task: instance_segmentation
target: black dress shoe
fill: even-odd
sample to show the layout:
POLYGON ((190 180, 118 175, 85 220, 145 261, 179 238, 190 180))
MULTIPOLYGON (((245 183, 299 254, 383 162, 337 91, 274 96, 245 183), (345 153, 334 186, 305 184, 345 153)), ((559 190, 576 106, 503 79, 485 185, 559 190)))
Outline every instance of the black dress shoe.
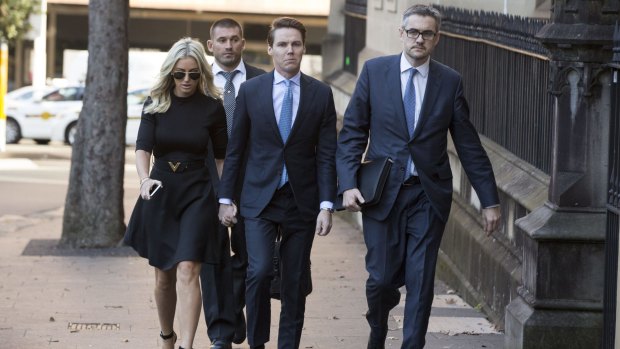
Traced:
POLYGON ((246 327, 246 320, 244 315, 243 312, 237 317, 235 332, 234 331, 233 343, 237 344, 241 344, 245 341, 247 328, 246 327))
POLYGON ((212 349, 232 349, 232 344, 229 342, 224 341, 220 340, 217 340, 213 342, 210 347, 212 349))

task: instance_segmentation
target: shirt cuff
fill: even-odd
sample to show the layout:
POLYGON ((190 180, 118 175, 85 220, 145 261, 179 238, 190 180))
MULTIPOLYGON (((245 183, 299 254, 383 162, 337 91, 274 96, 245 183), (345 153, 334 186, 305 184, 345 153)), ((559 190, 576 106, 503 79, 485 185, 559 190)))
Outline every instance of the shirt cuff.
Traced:
POLYGON ((485 209, 498 207, 501 205, 499 204, 495 204, 497 205, 493 205, 485 207, 483 208, 485 209))
POLYGON ((320 209, 327 209, 332 210, 334 205, 333 206, 333 202, 327 201, 322 201, 320 204, 320 209))
POLYGON ((230 205, 232 204, 232 200, 228 198, 220 198, 219 201, 220 204, 230 205))

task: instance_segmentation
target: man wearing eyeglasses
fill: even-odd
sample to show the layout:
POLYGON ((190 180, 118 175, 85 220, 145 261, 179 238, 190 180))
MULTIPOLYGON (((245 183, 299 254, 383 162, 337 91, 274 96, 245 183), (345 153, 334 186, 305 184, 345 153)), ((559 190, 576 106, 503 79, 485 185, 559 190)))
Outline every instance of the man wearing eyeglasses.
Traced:
MULTIPOLYGON (((236 224, 230 227, 230 248, 233 254, 229 257, 223 256, 230 259, 218 265, 204 264, 201 270, 201 280, 204 314, 209 337, 212 342, 211 349, 228 349, 233 347, 231 343, 240 344, 246 339, 246 323, 243 310, 245 306, 245 281, 247 265, 247 251, 243 218, 239 217, 236 224)), ((249 65, 242 60, 242 53, 245 47, 245 42, 241 25, 232 18, 223 18, 214 22, 210 29, 210 38, 207 42, 207 49, 213 54, 214 60, 212 67, 215 85, 223 90, 223 99, 227 120, 227 131, 230 139, 232 127, 234 110, 236 105, 236 96, 242 83, 249 79, 265 73, 262 69, 249 65)), ((236 188, 236 200, 240 194, 244 169, 236 188)), ((228 228, 221 226, 226 236, 228 235, 228 228)), ((227 243, 224 249, 229 248, 227 243)))
POLYGON ((500 214, 498 192, 490 161, 469 118, 469 109, 464 96, 461 76, 454 70, 431 59, 430 55, 438 43, 441 14, 431 6, 415 5, 404 11, 402 25, 399 29, 403 50, 401 54, 373 59, 366 62, 360 75, 354 92, 345 114, 343 127, 338 139, 337 164, 339 191, 343 196, 343 204, 349 211, 362 211, 365 244, 367 248, 366 265, 369 276, 366 283, 366 293, 369 310, 366 315, 370 328, 368 349, 385 348, 389 313, 400 301, 399 287, 405 285, 407 291, 403 329, 403 349, 423 349, 432 304, 435 270, 439 247, 452 202, 452 176, 447 149, 447 135, 449 130, 463 167, 480 200, 485 233, 490 234, 499 226, 500 214), (364 199, 358 189, 357 174, 363 153, 367 146, 366 161, 390 156, 393 163, 379 203, 372 206, 364 206, 364 199))

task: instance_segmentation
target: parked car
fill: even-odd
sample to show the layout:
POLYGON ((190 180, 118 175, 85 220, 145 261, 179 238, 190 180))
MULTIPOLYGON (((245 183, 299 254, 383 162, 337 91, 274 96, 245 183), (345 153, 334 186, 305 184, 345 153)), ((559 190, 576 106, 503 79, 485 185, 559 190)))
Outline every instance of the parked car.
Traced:
POLYGON ((56 89, 51 86, 46 86, 39 88, 32 86, 25 86, 7 93, 4 99, 4 110, 7 117, 6 122, 6 139, 7 143, 16 143, 21 137, 21 131, 19 125, 14 116, 17 110, 18 110, 23 106, 30 104, 35 100, 41 99, 45 95, 56 89))
POLYGON ((18 103, 13 103, 6 108, 5 112, 7 116, 7 143, 16 143, 22 138, 34 139, 37 144, 47 144, 50 140, 51 125, 52 125, 56 115, 67 110, 72 110, 76 108, 81 108, 84 90, 84 86, 77 85, 75 86, 69 86, 53 88, 41 97, 37 97, 34 91, 31 100, 23 100, 18 103))
MULTIPOLYGON (((7 114, 7 143, 16 143, 22 138, 32 139, 39 144, 47 144, 51 140, 63 141, 70 145, 74 142, 77 123, 82 107, 84 86, 69 86, 56 89, 39 99, 34 101, 27 105, 22 105, 12 112, 11 119, 13 124, 11 134, 14 135, 9 142, 9 114, 7 114)), ((143 104, 150 91, 145 88, 132 90, 128 95, 128 118, 126 136, 127 144, 135 144, 143 104)))
MULTIPOLYGON (((130 91, 127 96, 127 111, 126 144, 131 145, 135 144, 142 112, 142 108, 145 101, 149 94, 150 89, 146 88, 141 88, 130 91)), ((68 144, 73 144, 75 139, 75 134, 77 130, 77 124, 81 108, 81 104, 78 108, 73 108, 59 114, 53 122, 50 139, 57 141, 63 141, 68 144)))

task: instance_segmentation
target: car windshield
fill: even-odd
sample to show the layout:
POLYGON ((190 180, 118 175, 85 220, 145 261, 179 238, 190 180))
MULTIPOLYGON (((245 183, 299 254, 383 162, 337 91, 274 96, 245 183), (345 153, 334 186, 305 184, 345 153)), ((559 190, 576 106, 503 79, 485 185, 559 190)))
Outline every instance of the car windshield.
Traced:
POLYGON ((83 96, 82 92, 82 88, 76 87, 68 87, 64 88, 61 88, 43 97, 43 101, 76 101, 81 100, 83 96))

